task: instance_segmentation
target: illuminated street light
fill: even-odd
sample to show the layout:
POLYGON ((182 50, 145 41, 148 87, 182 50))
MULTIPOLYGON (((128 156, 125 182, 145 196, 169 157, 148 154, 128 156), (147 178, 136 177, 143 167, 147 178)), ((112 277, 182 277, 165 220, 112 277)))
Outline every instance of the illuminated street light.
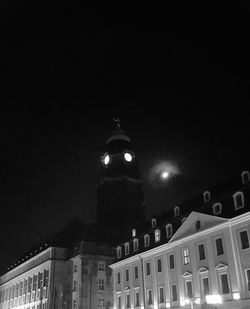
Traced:
POLYGON ((169 173, 167 171, 163 171, 165 172, 162 172, 161 176, 163 179, 167 179, 169 177, 169 173))

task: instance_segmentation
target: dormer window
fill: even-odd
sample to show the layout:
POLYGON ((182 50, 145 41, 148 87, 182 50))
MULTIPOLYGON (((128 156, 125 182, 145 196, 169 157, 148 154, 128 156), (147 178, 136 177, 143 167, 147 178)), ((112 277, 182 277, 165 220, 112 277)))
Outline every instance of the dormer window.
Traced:
POLYGON ((136 229, 132 229, 132 237, 135 237, 136 235, 136 229))
POLYGON ((129 253, 129 243, 125 243, 125 255, 128 255, 129 253))
POLYGON ((174 217, 178 217, 180 214, 180 208, 181 207, 177 206, 175 207, 174 208, 174 217))
POLYGON ((157 224, 157 222, 155 218, 154 218, 151 220, 152 228, 155 228, 157 224))
POLYGON ((203 194, 203 199, 204 203, 208 203, 211 199, 211 195, 210 191, 205 191, 203 194))
POLYGON ((246 184, 246 183, 250 182, 250 175, 249 171, 244 171, 241 173, 242 183, 242 184, 246 184))
POLYGON ((166 234, 167 238, 173 237, 172 236, 172 224, 167 224, 166 229, 166 234))
POLYGON ((147 247, 150 245, 150 237, 147 233, 145 236, 144 234, 144 246, 147 247))
POLYGON ((237 192, 233 195, 235 210, 236 210, 240 209, 244 207, 244 196, 243 192, 237 192))
POLYGON ((136 237, 133 241, 133 247, 134 251, 138 251, 138 240, 136 237))
POLYGON ((222 204, 220 203, 216 203, 212 206, 213 212, 213 214, 216 215, 221 214, 222 210, 222 204))
POLYGON ((121 248, 119 245, 117 248, 117 258, 120 258, 121 256, 121 248))
POLYGON ((161 237, 160 230, 158 229, 156 230, 155 231, 155 242, 159 242, 160 240, 160 235, 161 237))

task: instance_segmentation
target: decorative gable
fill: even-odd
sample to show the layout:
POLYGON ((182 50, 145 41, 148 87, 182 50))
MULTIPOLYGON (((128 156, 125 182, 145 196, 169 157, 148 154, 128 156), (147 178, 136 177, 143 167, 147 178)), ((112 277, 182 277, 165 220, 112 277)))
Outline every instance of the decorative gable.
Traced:
POLYGON ((187 271, 182 275, 185 277, 193 276, 192 275, 192 273, 187 271))
POLYGON ((187 218, 182 224, 173 236, 169 241, 169 243, 186 237, 198 232, 203 231, 210 228, 221 224, 228 221, 228 219, 210 215, 197 212, 191 212, 189 216, 187 218))
POLYGON ((205 273, 209 271, 209 269, 205 267, 201 267, 198 271, 200 273, 205 273))
POLYGON ((224 269, 228 267, 228 265, 223 263, 219 263, 215 268, 216 268, 216 270, 224 269))

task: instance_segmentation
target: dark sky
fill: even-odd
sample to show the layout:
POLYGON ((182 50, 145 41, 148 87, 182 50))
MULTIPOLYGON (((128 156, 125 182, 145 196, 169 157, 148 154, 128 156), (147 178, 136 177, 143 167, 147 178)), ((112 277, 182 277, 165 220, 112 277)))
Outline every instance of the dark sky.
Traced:
POLYGON ((63 227, 71 217, 78 216, 85 224, 95 220, 96 193, 99 159, 106 139, 114 128, 112 117, 120 117, 122 127, 132 139, 145 185, 145 197, 149 213, 161 212, 186 200, 213 185, 229 178, 249 167, 249 143, 250 131, 248 106, 249 102, 249 29, 250 11, 248 7, 215 7, 180 5, 166 7, 152 6, 137 7, 128 5, 123 7, 107 5, 92 7, 84 5, 82 1, 14 1, 5 1, 0 3, 1 75, 0 96, 1 100, 0 119, 1 149, 1 186, 0 263, 2 268, 45 235, 63 227), (178 169, 178 175, 164 183, 152 180, 151 171, 164 161, 178 169))

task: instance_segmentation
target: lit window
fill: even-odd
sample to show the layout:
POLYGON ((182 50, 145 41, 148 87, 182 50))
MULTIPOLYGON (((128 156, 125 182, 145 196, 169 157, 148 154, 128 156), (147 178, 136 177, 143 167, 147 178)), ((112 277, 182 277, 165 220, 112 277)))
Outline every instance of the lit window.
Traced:
POLYGON ((177 206, 175 207, 174 208, 174 216, 176 217, 180 215, 180 208, 181 207, 177 206))
POLYGON ((125 255, 128 255, 129 253, 129 243, 125 243, 125 255))
POLYGON ((98 290, 100 291, 104 291, 104 279, 98 279, 98 290))
POLYGON ((164 303, 164 291, 163 287, 159 287, 158 291, 159 303, 160 304, 164 303))
POLYGON ((154 218, 151 220, 152 228, 156 227, 156 225, 157 223, 155 218, 154 218))
POLYGON ((153 303, 152 295, 152 291, 153 290, 149 289, 147 291, 147 303, 148 305, 152 305, 153 303))
POLYGON ((105 269, 105 262, 101 261, 103 262, 98 262, 98 271, 104 271, 105 269))
POLYGON ((246 184, 246 183, 250 182, 250 175, 249 171, 244 171, 241 173, 242 183, 242 184, 246 184))
POLYGON ((174 264, 174 255, 172 254, 170 255, 169 256, 169 268, 172 269, 175 267, 174 264))
POLYGON ((172 236, 172 224, 167 224, 166 229, 166 234, 167 238, 173 237, 172 236))
POLYGON ((244 207, 244 197, 243 192, 236 192, 233 196, 234 201, 235 209, 236 210, 240 209, 244 207))
POLYGON ((203 194, 203 199, 204 203, 208 203, 211 199, 211 195, 210 191, 205 191, 203 194))
POLYGON ((148 261, 146 264, 146 275, 150 275, 151 273, 150 268, 150 264, 148 261))
POLYGON ((220 274, 221 291, 222 294, 229 294, 230 292, 229 284, 228 279, 228 278, 227 274, 220 274))
POLYGON ((135 289, 135 307, 139 307, 140 305, 140 296, 138 288, 136 291, 135 289))
POLYGON ((136 229, 132 229, 132 237, 135 237, 136 235, 136 229))
POLYGON ((121 246, 117 247, 117 258, 120 258, 121 256, 121 247, 119 247, 121 246))
POLYGON ((249 239, 247 230, 242 231, 240 232, 241 248, 242 250, 245 249, 249 248, 249 239))
POLYGON ((186 247, 184 250, 183 248, 183 261, 184 265, 190 264, 188 263, 190 262, 189 255, 189 251, 186 247))
POLYGON ((144 246, 146 247, 150 245, 150 238, 148 234, 147 234, 145 235, 144 236, 144 246))
POLYGON ((204 260, 205 258, 205 248, 204 244, 199 244, 201 245, 198 245, 199 256, 199 260, 204 260))
POLYGON ((216 250, 217 256, 224 254, 224 252, 222 238, 218 238, 215 240, 216 246, 216 250))
POLYGON ((162 263, 160 258, 158 258, 157 261, 157 272, 161 272, 162 270, 162 263))
POLYGON ((212 206, 213 210, 213 214, 216 215, 221 214, 222 210, 222 204, 220 203, 216 203, 212 206))
POLYGON ((104 298, 99 298, 98 301, 98 306, 100 307, 104 307, 104 298))
POLYGON ((160 240, 160 235, 161 237, 160 232, 160 230, 156 229, 158 230, 155 230, 155 242, 159 242, 160 240))
POLYGON ((133 241, 133 245, 134 251, 138 251, 138 239, 134 239, 133 241))
POLYGON ((124 157, 127 162, 131 162, 132 160, 133 159, 131 154, 127 152, 124 154, 124 157))

